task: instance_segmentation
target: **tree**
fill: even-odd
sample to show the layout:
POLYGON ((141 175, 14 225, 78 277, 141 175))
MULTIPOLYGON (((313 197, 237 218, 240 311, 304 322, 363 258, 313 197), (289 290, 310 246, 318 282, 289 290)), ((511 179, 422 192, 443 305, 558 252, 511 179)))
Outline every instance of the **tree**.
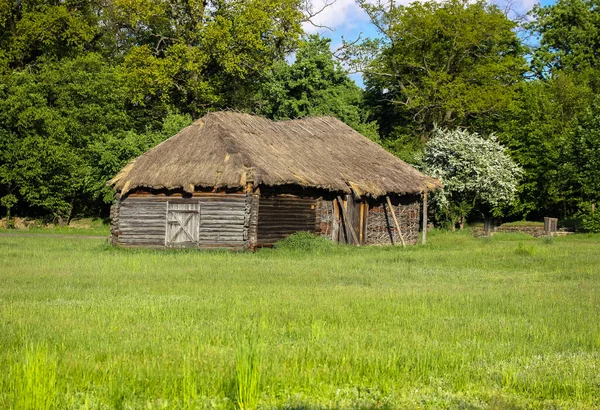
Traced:
POLYGON ((533 55, 532 66, 536 73, 541 76, 547 75, 558 70, 566 70, 572 72, 581 72, 600 69, 600 55, 598 51, 600 47, 600 2, 596 0, 558 0, 554 5, 546 6, 536 5, 531 13, 533 20, 527 27, 540 38, 539 44, 533 55))
POLYGON ((515 97, 518 85, 523 79, 523 74, 527 68, 524 56, 525 49, 514 31, 516 24, 509 19, 495 6, 479 1, 473 3, 465 0, 429 1, 424 3, 414 2, 407 6, 380 1, 374 4, 365 0, 360 0, 361 5, 381 34, 381 39, 363 42, 358 48, 354 62, 362 63, 365 76, 366 90, 378 112, 380 124, 384 134, 391 134, 396 127, 408 129, 411 134, 432 130, 434 122, 449 127, 468 125, 473 119, 497 115, 510 107, 515 97))
POLYGON ((577 187, 577 171, 573 162, 573 145, 579 117, 586 113, 594 95, 584 76, 557 71, 551 78, 523 83, 513 111, 498 123, 498 138, 508 149, 511 155, 523 168, 524 173, 519 188, 519 194, 510 211, 512 215, 523 218, 532 218, 537 219, 550 215, 566 217, 576 212, 581 192, 577 187))
POLYGON ((132 122, 125 109, 125 91, 114 68, 106 64, 99 55, 89 54, 72 60, 39 64, 36 70, 16 71, 7 77, 7 82, 1 90, 0 103, 0 181, 6 193, 17 194, 27 204, 50 213, 59 220, 68 220, 76 204, 89 201, 85 194, 89 191, 89 168, 96 165, 89 161, 88 149, 106 136, 132 128, 132 122))
MULTIPOLYGON (((144 107, 167 106, 196 117, 208 108, 223 107, 246 109, 253 107, 262 77, 275 61, 283 60, 296 47, 301 31, 302 14, 299 0, 252 0, 240 2, 219 1, 180 0, 169 2, 118 2, 115 13, 122 18, 120 23, 135 41, 125 58, 124 71, 126 81, 133 104, 144 107)), ((159 108, 163 113, 169 109, 159 108)))
POLYGON ((302 117, 312 115, 332 115, 374 140, 379 140, 376 125, 366 121, 367 114, 362 99, 362 91, 348 76, 333 57, 330 48, 330 39, 312 35, 302 42, 296 53, 295 61, 291 65, 284 61, 276 62, 271 73, 266 77, 261 95, 264 105, 260 108, 260 112, 274 119, 284 119, 302 117))
POLYGON ((0 4, 0 73, 9 69, 22 69, 35 62, 39 59, 59 60, 63 58, 72 58, 85 52, 102 49, 99 42, 102 37, 103 31, 99 23, 99 12, 100 2, 96 0, 26 0, 14 1, 2 0, 0 4))
POLYGON ((575 125, 570 152, 570 160, 572 167, 575 187, 574 192, 580 210, 590 210, 600 202, 600 96, 596 95, 594 101, 586 111, 585 113, 581 115, 575 125))
POLYGON ((517 185, 522 172, 520 167, 511 159, 504 148, 493 135, 487 138, 462 130, 447 130, 435 127, 432 136, 427 143, 422 161, 424 172, 442 181, 443 188, 432 195, 432 202, 436 205, 439 219, 449 220, 453 229, 459 220, 462 229, 466 218, 476 209, 484 215, 500 215, 503 208, 514 200, 517 192, 517 185))

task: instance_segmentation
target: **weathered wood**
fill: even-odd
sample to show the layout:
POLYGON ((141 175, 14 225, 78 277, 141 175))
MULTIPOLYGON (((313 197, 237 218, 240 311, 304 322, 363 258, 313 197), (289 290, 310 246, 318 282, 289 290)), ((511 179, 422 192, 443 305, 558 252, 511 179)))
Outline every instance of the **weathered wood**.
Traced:
POLYGON ((257 245, 282 239, 298 231, 305 231, 316 232, 318 198, 309 198, 294 196, 261 196, 258 208, 257 245))
POLYGON ((261 221, 261 227, 266 228, 273 228, 284 227, 288 229, 295 229, 299 227, 305 228, 309 228, 313 231, 315 228, 314 223, 307 223, 306 220, 281 220, 277 221, 261 221))
MULTIPOLYGON (((349 218, 348 217, 346 209, 344 209, 341 214, 343 219, 345 229, 350 232, 350 234, 354 242, 354 243, 359 244, 359 241, 355 231, 349 218)), ((337 198, 341 208, 341 205, 345 203, 343 199, 339 196, 337 198)))
POLYGON ((143 245, 147 244, 158 245, 164 245, 164 241, 166 221, 166 202, 159 203, 141 199, 133 201, 127 197, 122 201, 119 218, 118 236, 116 242, 118 244, 143 245))
POLYGON ((386 196, 387 203, 393 218, 397 231, 401 241, 402 246, 404 247, 406 246, 398 220, 395 214, 393 206, 389 197, 390 196, 386 196))
POLYGON ((364 230, 363 224, 365 211, 364 213, 364 206, 365 206, 364 202, 361 202, 360 205, 360 214, 359 219, 360 223, 359 230, 359 242, 362 246, 363 242, 364 230))
POLYGON ((424 191, 423 196, 423 208, 422 212, 423 216, 422 222, 423 226, 422 231, 422 244, 425 245, 426 243, 427 230, 428 218, 428 191, 424 191))
POLYGON ((250 195, 250 212, 248 224, 248 241, 247 245, 248 249, 253 251, 256 247, 258 242, 258 232, 260 197, 260 190, 258 190, 250 195))
POLYGON ((544 227, 545 231, 549 234, 558 230, 558 218, 544 217, 544 227))
POLYGON ((332 240, 335 242, 339 242, 339 225, 340 220, 339 205, 336 199, 332 201, 333 207, 333 213, 332 234, 332 240))
MULTIPOLYGON (((399 233, 394 229, 390 229, 394 224, 385 200, 381 201, 374 201, 369 204, 366 231, 366 244, 389 244, 400 243, 399 233)), ((402 229, 402 233, 406 243, 415 244, 419 242, 420 230, 420 217, 421 199, 415 197, 413 201, 403 204, 394 205, 397 217, 402 229)))
POLYGON ((261 225, 264 226, 282 224, 288 224, 292 226, 301 225, 314 225, 314 215, 309 219, 310 215, 306 215, 308 216, 304 216, 297 218, 277 218, 261 219, 261 225))

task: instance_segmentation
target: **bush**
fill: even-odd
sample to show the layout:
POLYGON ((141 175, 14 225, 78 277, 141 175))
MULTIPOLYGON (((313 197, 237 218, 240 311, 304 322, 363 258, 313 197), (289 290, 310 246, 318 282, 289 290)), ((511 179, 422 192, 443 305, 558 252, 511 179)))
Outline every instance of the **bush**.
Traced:
POLYGON ((581 222, 581 229, 586 232, 595 233, 600 233, 600 212, 594 212, 583 216, 581 222))
POLYGON ((571 231, 577 231, 581 230, 581 225, 582 221, 581 217, 571 217, 559 220, 558 225, 559 228, 563 228, 567 229, 571 231))
POLYGON ((284 250, 306 252, 323 251, 331 249, 335 246, 333 242, 324 237, 316 235, 310 232, 297 232, 280 241, 275 244, 275 248, 284 250))

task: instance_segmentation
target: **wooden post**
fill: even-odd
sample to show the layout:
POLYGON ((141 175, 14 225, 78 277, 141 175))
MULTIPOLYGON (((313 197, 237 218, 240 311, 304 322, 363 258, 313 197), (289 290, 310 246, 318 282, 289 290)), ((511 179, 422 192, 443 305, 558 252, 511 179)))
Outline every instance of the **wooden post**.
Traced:
POLYGON ((335 198, 332 202, 333 206, 332 225, 332 241, 337 242, 339 242, 339 227, 340 215, 338 202, 335 198))
POLYGON ((556 232, 558 230, 557 227, 558 218, 545 217, 544 220, 544 227, 548 237, 552 237, 552 232, 556 232))
POLYGON ((260 202, 260 189, 258 186, 255 190, 253 183, 252 186, 248 186, 248 189, 252 189, 248 193, 250 201, 250 212, 248 224, 248 249, 254 251, 258 243, 258 218, 260 202))
MULTIPOLYGON (((356 244, 360 245, 358 238, 355 231, 354 230, 350 220, 347 217, 347 208, 343 210, 342 209, 342 214, 344 225, 346 232, 350 232, 352 239, 356 244)), ((337 198, 341 208, 341 205, 345 202, 339 195, 337 198)))
POLYGON ((359 238, 361 246, 363 244, 364 232, 364 206, 365 205, 364 202, 361 202, 360 205, 360 216, 359 221, 360 219, 359 234, 359 238))
POLYGON ((428 219, 428 192, 424 190, 423 197, 423 210, 422 221, 423 225, 422 240, 422 245, 426 244, 427 229, 428 219))
POLYGON ((389 196, 386 196, 387 202, 388 205, 398 232, 402 245, 404 248, 406 246, 402 233, 400 226, 397 219, 390 199, 389 196))
POLYGON ((485 218, 484 221, 484 231, 486 236, 490 236, 492 235, 493 227, 493 220, 490 218, 485 218))

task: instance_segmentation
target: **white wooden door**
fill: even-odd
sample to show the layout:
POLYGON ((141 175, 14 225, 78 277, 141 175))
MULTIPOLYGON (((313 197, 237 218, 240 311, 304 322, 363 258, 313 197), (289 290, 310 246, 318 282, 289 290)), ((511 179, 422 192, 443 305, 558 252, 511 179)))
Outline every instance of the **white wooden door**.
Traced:
POLYGON ((200 203, 168 203, 167 215, 166 240, 167 246, 181 247, 198 246, 198 241, 200 218, 200 203))

